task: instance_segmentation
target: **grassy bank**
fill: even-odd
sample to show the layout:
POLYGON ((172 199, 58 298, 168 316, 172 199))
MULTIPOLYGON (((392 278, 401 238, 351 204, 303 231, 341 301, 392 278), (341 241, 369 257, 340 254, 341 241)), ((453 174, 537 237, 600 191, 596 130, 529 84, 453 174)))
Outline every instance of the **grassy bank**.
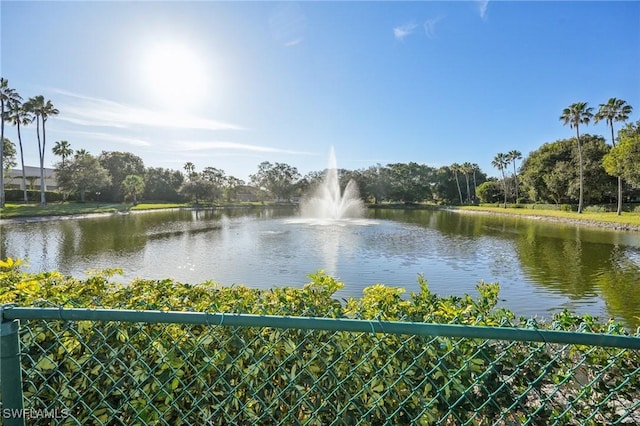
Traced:
POLYGON ((584 212, 580 214, 576 212, 553 210, 536 210, 516 208, 509 208, 482 206, 459 206, 453 208, 457 210, 475 212, 484 212, 496 214, 519 216, 523 217, 544 218, 546 219, 589 224, 609 226, 623 229, 630 228, 628 229, 640 230, 640 213, 623 213, 620 217, 614 212, 584 212))
POLYGON ((45 207, 41 207, 39 203, 29 204, 17 204, 7 203, 4 209, 0 209, 0 218, 3 219, 25 217, 54 216, 79 215, 98 213, 110 213, 127 210, 132 205, 113 203, 100 203, 102 204, 90 203, 62 202, 60 203, 50 203, 45 207))
POLYGON ((273 207, 289 207, 295 205, 288 203, 266 203, 254 202, 232 203, 214 203, 204 204, 155 202, 141 203, 135 205, 128 203, 99 203, 89 202, 85 203, 75 202, 48 203, 47 207, 41 207, 39 203, 29 204, 7 203, 5 208, 0 209, 0 219, 29 218, 35 217, 58 216, 80 215, 110 213, 134 211, 151 210, 177 208, 241 208, 262 207, 266 206, 273 207))

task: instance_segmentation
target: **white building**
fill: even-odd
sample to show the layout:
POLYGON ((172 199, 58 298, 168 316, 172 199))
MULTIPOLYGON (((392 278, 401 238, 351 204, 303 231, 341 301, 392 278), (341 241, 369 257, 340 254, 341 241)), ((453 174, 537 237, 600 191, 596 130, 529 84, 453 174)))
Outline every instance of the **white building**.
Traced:
MULTIPOLYGON (((36 190, 40 190, 40 167, 25 166, 25 173, 27 189, 36 190)), ((22 178, 22 169, 11 169, 5 177, 5 182, 6 188, 24 189, 22 178)), ((48 168, 44 168, 45 186, 45 190, 56 190, 58 187, 54 169, 48 168)))

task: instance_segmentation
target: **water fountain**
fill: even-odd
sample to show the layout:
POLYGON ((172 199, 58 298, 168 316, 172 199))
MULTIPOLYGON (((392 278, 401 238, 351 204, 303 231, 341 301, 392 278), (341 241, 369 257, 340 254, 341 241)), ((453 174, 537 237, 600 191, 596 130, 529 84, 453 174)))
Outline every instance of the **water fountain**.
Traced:
POLYGON ((301 205, 301 216, 304 218, 326 220, 334 221, 338 220, 360 218, 364 216, 364 202, 360 199, 358 189, 356 184, 352 179, 348 182, 343 193, 341 193, 339 181, 335 150, 331 146, 328 167, 324 178, 319 187, 309 196, 302 200, 301 205))

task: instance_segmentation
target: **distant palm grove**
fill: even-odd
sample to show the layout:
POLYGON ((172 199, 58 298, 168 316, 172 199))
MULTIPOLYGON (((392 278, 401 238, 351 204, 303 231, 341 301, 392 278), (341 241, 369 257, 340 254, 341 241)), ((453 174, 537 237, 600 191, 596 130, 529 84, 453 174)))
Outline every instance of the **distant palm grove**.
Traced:
MULTIPOLYGON (((343 189, 351 179, 357 183, 361 197, 371 203, 385 202, 455 204, 499 203, 538 203, 576 206, 577 212, 582 212, 585 205, 613 204, 619 215, 623 210, 623 202, 640 201, 640 120, 627 124, 633 109, 624 100, 613 98, 600 105, 597 112, 585 102, 575 102, 559 113, 559 121, 575 130, 576 137, 546 143, 526 156, 512 147, 505 153, 497 153, 491 163, 500 173, 499 178, 491 178, 472 161, 437 168, 413 162, 406 163, 378 164, 358 170, 338 170, 343 189), (610 130, 609 143, 605 137, 583 132, 592 121, 604 121, 610 130)), ((226 174, 221 168, 187 162, 181 171, 146 166, 141 158, 130 152, 104 151, 95 155, 83 149, 74 150, 71 143, 65 140, 56 141, 50 151, 60 160, 54 166, 58 190, 54 192, 45 192, 46 123, 60 113, 50 101, 39 95, 25 100, 1 77, 0 82, 1 132, 0 161, 0 207, 5 207, 5 200, 28 202, 35 200, 25 181, 24 150, 37 148, 39 155, 40 182, 39 200, 43 208, 48 201, 65 200, 115 202, 163 201, 204 203, 250 201, 291 201, 304 196, 321 181, 324 171, 315 171, 302 176, 296 167, 283 163, 261 162, 248 182, 226 174), (22 171, 22 186, 7 180, 6 173, 17 165, 18 155, 22 171), (5 123, 14 126, 18 147, 5 136, 5 123), (24 137, 28 126, 29 136, 24 137)))

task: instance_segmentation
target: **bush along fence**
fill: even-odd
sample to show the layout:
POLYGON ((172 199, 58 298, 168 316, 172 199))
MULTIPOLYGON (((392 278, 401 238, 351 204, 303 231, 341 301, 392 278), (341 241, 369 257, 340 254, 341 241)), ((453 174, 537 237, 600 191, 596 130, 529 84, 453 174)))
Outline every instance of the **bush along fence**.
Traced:
POLYGON ((362 298, 341 302, 331 297, 341 284, 319 272, 304 289, 251 290, 241 286, 220 287, 210 283, 192 286, 170 281, 135 281, 125 287, 109 283, 104 272, 80 281, 56 273, 26 274, 7 261, 0 275, 0 319, 2 323, 0 379, 3 424, 133 425, 138 424, 186 425, 262 424, 307 425, 342 424, 640 424, 640 335, 631 335, 617 323, 600 324, 592 318, 560 313, 550 325, 528 321, 517 323, 507 311, 495 308, 498 290, 496 285, 479 285, 479 298, 440 298, 432 294, 422 279, 420 292, 402 299, 400 289, 377 286, 366 289, 362 298))

